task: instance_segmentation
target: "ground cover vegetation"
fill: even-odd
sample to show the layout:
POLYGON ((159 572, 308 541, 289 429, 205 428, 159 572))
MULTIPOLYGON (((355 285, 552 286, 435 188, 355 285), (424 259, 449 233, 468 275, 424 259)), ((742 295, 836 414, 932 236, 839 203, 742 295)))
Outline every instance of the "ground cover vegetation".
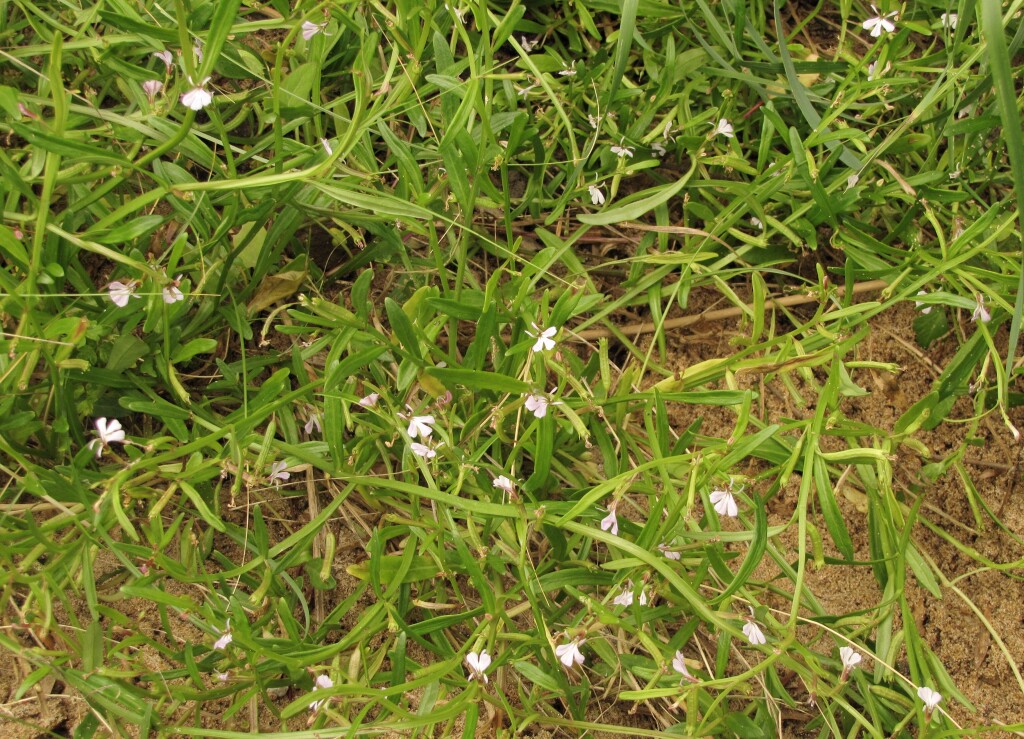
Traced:
POLYGON ((923 736, 1024 731, 1019 449, 1020 199, 1024 197, 1024 155, 1018 97, 1024 37, 1020 3, 943 0, 894 4, 679 0, 504 2, 245 0, 0 0, 0 321, 0 717, 8 736, 532 736, 923 736))

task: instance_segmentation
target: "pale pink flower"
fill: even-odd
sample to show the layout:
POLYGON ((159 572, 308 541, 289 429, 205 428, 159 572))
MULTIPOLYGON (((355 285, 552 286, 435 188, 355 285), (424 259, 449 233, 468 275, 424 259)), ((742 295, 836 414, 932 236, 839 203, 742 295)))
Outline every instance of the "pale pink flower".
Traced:
POLYGON ((183 275, 178 275, 170 284, 163 287, 162 292, 162 299, 167 304, 172 304, 184 300, 184 295, 179 286, 183 275))
POLYGON ((227 646, 232 643, 233 637, 230 630, 226 630, 213 644, 213 649, 217 651, 224 651, 227 646))
POLYGON ((693 677, 686 666, 685 657, 684 653, 681 651, 676 651, 672 664, 674 670, 681 675, 681 681, 692 682, 698 682, 697 678, 693 677))
POLYGON ((116 306, 123 307, 127 305, 131 297, 140 297, 134 294, 138 284, 134 280, 127 283, 123 283, 119 281, 113 281, 108 286, 109 297, 116 306))
POLYGON ((411 442, 410 447, 411 451, 416 455, 426 459, 434 459, 437 455, 437 451, 424 444, 416 442, 411 442))
POLYGON ((681 560, 681 552, 675 551, 669 548, 669 544, 658 544, 658 550, 661 551, 666 558, 672 560, 677 561, 681 560))
POLYGON ((525 403, 526 409, 534 414, 536 418, 542 418, 546 416, 550 402, 546 396, 539 394, 528 394, 525 403))
POLYGON ((379 402, 379 393, 373 392, 357 401, 357 405, 364 408, 372 408, 379 402))
POLYGON ((153 56, 164 62, 167 72, 169 73, 173 65, 173 54, 169 51, 165 50, 163 51, 153 52, 153 56))
MULTIPOLYGON (((313 692, 322 689, 326 690, 334 687, 333 681, 327 674, 317 676, 313 689, 313 692)), ((315 712, 329 700, 325 698, 321 700, 315 701, 310 704, 310 711, 315 712)))
POLYGON ((324 31, 327 24, 323 23, 317 24, 307 20, 302 23, 301 28, 301 34, 304 40, 308 41, 318 34, 324 31))
POLYGON ((272 464, 271 472, 268 476, 268 480, 278 486, 283 481, 287 481, 290 477, 290 473, 286 471, 288 464, 282 460, 272 464))
POLYGON ((499 489, 511 496, 515 496, 515 488, 513 482, 506 476, 502 475, 493 479, 492 484, 494 488, 499 489))
POLYGON ((619 530, 616 512, 616 507, 614 504, 608 507, 608 514, 600 521, 600 528, 605 531, 610 531, 613 535, 617 536, 619 530))
POLYGON ((158 80, 148 80, 143 82, 141 86, 144 93, 145 93, 151 105, 154 101, 156 96, 160 93, 164 86, 164 83, 158 80))

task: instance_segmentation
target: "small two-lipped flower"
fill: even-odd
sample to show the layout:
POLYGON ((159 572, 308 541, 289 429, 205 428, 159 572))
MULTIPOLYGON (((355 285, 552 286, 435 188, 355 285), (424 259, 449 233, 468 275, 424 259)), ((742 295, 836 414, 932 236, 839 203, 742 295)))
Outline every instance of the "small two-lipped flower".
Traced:
POLYGON ((490 682, 485 672, 492 663, 492 659, 485 649, 478 652, 470 652, 466 655, 465 662, 469 670, 469 679, 472 680, 478 679, 486 683, 490 682))
POLYGON ((883 15, 872 3, 871 8, 876 15, 862 23, 862 28, 868 31, 873 38, 879 38, 884 33, 892 33, 895 29, 895 21, 898 15, 898 11, 893 11, 883 15))
POLYGON ((634 154, 633 149, 622 144, 625 142, 620 142, 620 145, 612 145, 609 150, 619 158, 632 158, 634 154))
MULTIPOLYGON (((314 692, 321 689, 326 690, 334 687, 333 681, 327 674, 317 676, 314 684, 313 691, 314 692)), ((327 698, 312 702, 309 707, 311 712, 315 712, 319 710, 321 706, 328 702, 327 698)))
POLYGON ((209 105, 212 101, 212 93, 207 90, 205 86, 210 81, 211 77, 206 77, 196 85, 192 80, 193 88, 181 95, 180 101, 186 107, 197 112, 209 105))
MULTIPOLYGON (((562 404, 559 402, 551 401, 547 395, 536 393, 530 393, 526 395, 525 405, 526 409, 532 413, 538 419, 544 418, 547 414, 549 406, 562 404)), ((555 393, 555 387, 551 392, 555 393)))
POLYGON ((844 646, 839 649, 840 659, 843 667, 843 671, 839 682, 845 682, 851 672, 862 660, 862 656, 852 648, 848 646, 844 646))
POLYGON ((923 686, 917 689, 917 694, 924 704, 926 717, 930 719, 931 715, 943 698, 941 694, 927 686, 923 686))
POLYGON ((505 475, 501 475, 493 479, 492 484, 493 487, 502 491, 512 499, 516 499, 517 495, 513 481, 505 475))
POLYGON ((733 125, 726 118, 720 118, 712 131, 711 136, 721 135, 726 138, 733 138, 735 137, 733 125))
POLYGON ((101 456, 104 448, 109 448, 112 443, 125 443, 126 435, 120 422, 114 418, 109 420, 104 417, 96 418, 95 425, 97 434, 97 438, 92 440, 87 447, 94 450, 97 459, 101 456))
POLYGON ((161 92, 164 86, 164 83, 158 80, 146 80, 141 86, 143 91, 146 95, 149 102, 152 105, 155 101, 156 96, 161 92))
POLYGON ((287 470, 288 464, 284 460, 280 460, 272 464, 271 471, 268 476, 268 481, 275 485, 279 485, 290 478, 290 474, 287 470))
POLYGON ((987 323, 991 320, 991 315, 985 306, 985 301, 984 296, 980 293, 975 295, 976 305, 972 313, 972 321, 976 322, 987 323))
POLYGON ((135 293, 139 285, 138 281, 134 280, 130 280, 127 282, 114 281, 108 284, 109 297, 116 306, 124 308, 132 297, 139 298, 135 293))
POLYGON ((601 189, 597 186, 592 184, 588 186, 588 192, 590 196, 591 202, 594 205, 603 205, 605 202, 605 196, 601 189))
POLYGON ((533 322, 532 326, 536 333, 526 330, 527 335, 536 340, 532 347, 532 352, 543 352, 553 350, 556 344, 554 337, 558 333, 558 328, 553 326, 541 330, 537 324, 533 322))
POLYGON ((751 609, 751 615, 742 628, 743 633, 751 645, 757 646, 766 644, 767 640, 763 632, 756 622, 753 613, 753 609, 751 609))
POLYGON ((582 665, 586 659, 579 648, 587 640, 577 637, 568 643, 556 646, 554 651, 556 656, 565 668, 571 668, 575 665, 582 665))
POLYGON ((179 275, 162 289, 162 298, 165 304, 172 304, 184 300, 184 295, 180 288, 182 275, 179 275))
POLYGON ((614 536, 618 536, 619 529, 616 511, 617 505, 617 501, 613 501, 608 507, 608 514, 601 520, 600 525, 601 530, 608 531, 614 536))
POLYGON ((230 623, 228 620, 225 625, 225 629, 214 643, 212 648, 217 651, 224 651, 228 645, 232 643, 233 637, 230 628, 230 623))
MULTIPOLYGON (((630 606, 634 603, 634 586, 632 580, 628 580, 624 586, 621 593, 612 600, 615 605, 630 606)), ((648 602, 646 591, 642 588, 639 597, 639 605, 646 606, 648 602)))
POLYGON ((716 489, 711 492, 710 496, 710 500, 716 512, 720 515, 724 515, 730 517, 738 517, 738 506, 731 489, 716 489))
POLYGON ((680 683, 685 682, 696 683, 700 681, 695 677, 689 672, 685 662, 685 654, 681 651, 676 651, 672 664, 673 669, 682 676, 680 683))
POLYGON ((301 28, 301 34, 304 40, 308 41, 318 34, 324 32, 327 26, 326 21, 318 24, 307 20, 302 23, 301 28))

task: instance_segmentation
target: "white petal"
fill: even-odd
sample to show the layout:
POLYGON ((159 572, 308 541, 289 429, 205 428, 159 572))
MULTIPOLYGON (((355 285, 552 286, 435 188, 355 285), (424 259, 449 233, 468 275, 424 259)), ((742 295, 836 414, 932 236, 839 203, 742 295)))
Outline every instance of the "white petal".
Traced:
POLYGON ((414 454, 427 459, 431 459, 437 456, 437 454, 435 450, 423 444, 416 442, 412 442, 410 447, 414 454))
POLYGON ((213 649, 221 651, 225 649, 233 640, 232 634, 230 632, 226 632, 217 639, 213 645, 213 649))
POLYGON ((193 111, 200 111, 212 102, 212 94, 202 87, 196 87, 181 95, 181 103, 193 111))
POLYGON ((613 509, 602 520, 600 524, 601 529, 605 531, 610 531, 612 534, 617 536, 619 530, 616 513, 613 509))

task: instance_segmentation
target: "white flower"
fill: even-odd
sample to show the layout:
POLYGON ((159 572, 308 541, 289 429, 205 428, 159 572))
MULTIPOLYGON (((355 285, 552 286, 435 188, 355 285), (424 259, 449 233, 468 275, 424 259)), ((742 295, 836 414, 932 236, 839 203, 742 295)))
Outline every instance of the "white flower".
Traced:
POLYGON ((378 403, 379 397, 379 393, 374 392, 360 399, 357 403, 360 407, 367 408, 373 407, 378 403))
POLYGON ((848 646, 840 647, 839 653, 842 664, 845 669, 851 669, 857 666, 862 660, 862 656, 854 649, 848 646))
POLYGON ((485 672, 492 662, 492 658, 488 654, 486 650, 482 650, 479 654, 475 652, 470 652, 466 655, 465 662, 469 669, 470 674, 468 679, 482 679, 485 683, 489 682, 485 672))
POLYGON ((542 418, 546 416, 550 402, 548 398, 544 395, 538 394, 528 394, 525 403, 526 409, 534 414, 535 418, 542 418))
POLYGON ((324 149, 328 156, 334 155, 333 148, 329 140, 325 138, 321 138, 320 141, 324 149))
POLYGON ((534 85, 530 85, 523 88, 516 87, 517 96, 522 97, 526 97, 530 91, 536 87, 535 83, 534 85))
POLYGON ((584 656, 580 650, 580 646, 587 640, 583 639, 577 638, 566 644, 560 645, 555 648, 555 654, 561 662, 566 668, 571 668, 575 664, 582 665, 585 660, 584 656))
POLYGON ((533 327, 538 333, 534 334, 528 330, 525 333, 536 340, 531 350, 535 352, 550 351, 555 347, 556 343, 553 338, 558 331, 558 327, 549 327, 543 330, 534 322, 533 327))
POLYGON ((730 517, 736 517, 738 514, 738 507, 731 490, 718 489, 711 492, 710 499, 716 512, 720 515, 724 515, 730 517))
POLYGON ((314 427, 318 433, 322 434, 322 427, 319 415, 315 410, 310 407, 308 420, 304 426, 304 430, 307 435, 312 434, 314 427))
POLYGON ((409 423, 407 430, 408 435, 412 438, 420 437, 425 440, 432 434, 432 429, 430 425, 435 423, 435 418, 430 414, 425 416, 412 416, 409 423))
POLYGON ((510 495, 515 495, 515 490, 513 482, 506 476, 502 475, 493 479, 492 484, 494 488, 499 489, 510 495))
POLYGON ((411 442, 410 447, 411 451, 416 455, 427 459, 431 459, 437 457, 437 452, 428 446, 417 442, 411 442))
MULTIPOLYGON (((933 310, 933 306, 929 306, 922 308, 920 307, 926 304, 921 301, 915 301, 915 308, 921 308, 921 314, 929 314, 933 310)), ((926 290, 922 290, 917 293, 918 296, 926 295, 928 294, 926 290)))
POLYGON ((212 102, 212 94, 205 89, 205 85, 210 81, 211 77, 206 77, 197 85, 182 95, 180 99, 182 104, 194 111, 200 111, 212 102))
POLYGON ((976 296, 976 306, 972 314, 972 321, 976 322, 980 320, 983 323, 987 323, 991 320, 991 316, 988 310, 985 308, 983 295, 979 293, 976 296))
POLYGON ((750 223, 753 227, 763 231, 764 229, 764 224, 759 218, 755 217, 750 217, 750 223))
POLYGON ((124 443, 126 436, 121 424, 118 420, 112 419, 108 422, 107 418, 101 417, 96 419, 95 425, 98 438, 90 442, 89 448, 95 449, 96 458, 99 458, 102 454, 103 448, 109 446, 113 443, 124 443))
POLYGON ((722 118, 718 120, 712 135, 721 135, 727 138, 734 138, 734 129, 731 123, 726 118, 722 118))
POLYGON ((633 149, 619 145, 617 146, 614 145, 610 147, 611 152, 620 158, 633 158, 633 149))
POLYGON ((697 679, 693 677, 686 666, 684 653, 681 651, 676 651, 672 664, 673 669, 681 675, 683 680, 690 682, 697 682, 697 679))
POLYGON ((667 151, 663 145, 659 142, 654 142, 651 146, 652 150, 657 157, 661 158, 666 155, 667 151))
POLYGON ((756 623, 752 621, 748 621, 743 627, 742 630, 751 645, 762 645, 766 643, 766 638, 761 630, 756 623))
POLYGON ((943 699, 942 695, 935 691, 931 687, 923 686, 917 689, 917 695, 922 700, 925 705, 925 712, 928 717, 943 699))
POLYGON ((843 666, 843 671, 840 680, 845 681, 851 670, 855 668, 862 660, 862 655, 849 646, 842 646, 839 651, 841 662, 843 666))
POLYGON ((612 600, 615 605, 628 606, 632 605, 634 600, 633 587, 633 582, 629 579, 624 586, 621 593, 612 600))
POLYGON ((108 286, 109 297, 116 306, 123 307, 127 305, 131 297, 140 297, 134 294, 138 284, 134 280, 127 283, 123 283, 119 281, 113 281, 108 286))
POLYGON ((593 205, 603 205, 605 202, 605 196, 601 190, 595 185, 588 185, 588 191, 593 205))
POLYGON ((163 51, 153 52, 153 56, 164 62, 167 71, 169 72, 173 64, 173 54, 169 51, 165 50, 163 51))
POLYGON ((869 32, 872 37, 876 38, 880 37, 883 33, 892 33, 895 29, 895 25, 893 22, 897 16, 897 12, 893 11, 883 16, 875 6, 871 5, 872 10, 876 13, 875 17, 870 18, 862 23, 862 27, 869 32))
POLYGON ((228 645, 232 643, 233 639, 231 632, 227 630, 214 642, 213 649, 219 651, 223 651, 228 645))
POLYGON ((178 275, 171 283, 162 289, 162 299, 167 304, 172 304, 184 300, 184 295, 179 286, 183 275, 178 275))
POLYGON ((198 40, 194 42, 193 49, 194 54, 196 58, 199 62, 203 62, 204 54, 203 49, 201 44, 198 40))
POLYGON ((318 34, 324 31, 327 24, 323 23, 317 24, 310 21, 304 21, 301 26, 301 34, 304 40, 308 41, 318 34))
POLYGON ((854 187, 858 184, 859 180, 859 176, 856 174, 850 174, 847 179, 847 186, 846 191, 854 187))
MULTIPOLYGON (((329 689, 334 687, 333 680, 327 675, 319 675, 316 679, 313 689, 313 693, 320 689, 329 689)), ((310 704, 310 710, 314 712, 318 711, 322 705, 326 703, 328 699, 323 699, 321 700, 315 701, 310 704)))
POLYGON ((268 481, 272 482, 275 484, 280 484, 280 481, 287 481, 290 477, 290 473, 286 471, 288 464, 282 460, 272 464, 271 472, 268 476, 268 481))
POLYGON ((667 544, 662 543, 657 546, 658 550, 661 551, 666 558, 672 560, 677 561, 681 560, 681 552, 671 550, 667 544))
POLYGON ((538 42, 537 40, 529 40, 524 36, 520 36, 520 44, 522 48, 525 53, 529 53, 537 46, 538 42))
POLYGON ((593 130, 598 130, 600 123, 601 119, 600 117, 596 117, 592 114, 588 114, 587 118, 589 124, 593 130))
POLYGON ((566 76, 564 77, 574 76, 577 74, 577 70, 575 68, 575 60, 573 60, 569 67, 564 68, 558 72, 559 76, 566 76))
POLYGON ((141 86, 148 99, 151 104, 154 102, 156 96, 163 88, 163 82, 156 80, 148 80, 143 82, 141 86))
POLYGON ((952 30, 956 30, 958 23, 958 14, 954 13, 942 13, 940 20, 943 27, 952 30))
POLYGON ((609 512, 600 522, 600 528, 604 531, 610 531, 613 535, 617 536, 619 530, 616 512, 614 504, 608 508, 609 512))

